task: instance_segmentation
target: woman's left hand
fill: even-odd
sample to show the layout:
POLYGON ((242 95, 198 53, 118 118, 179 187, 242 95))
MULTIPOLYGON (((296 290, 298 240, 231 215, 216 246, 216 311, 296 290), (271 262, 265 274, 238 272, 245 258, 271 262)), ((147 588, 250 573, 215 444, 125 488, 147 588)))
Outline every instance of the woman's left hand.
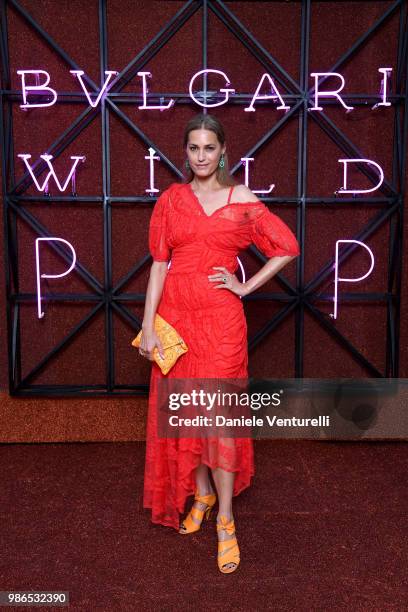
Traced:
POLYGON ((212 268, 220 271, 208 276, 208 279, 212 282, 220 282, 221 284, 216 285, 212 288, 228 289, 234 293, 239 296, 243 296, 246 292, 245 287, 245 283, 241 283, 234 274, 231 274, 225 267, 221 266, 212 266, 212 268))

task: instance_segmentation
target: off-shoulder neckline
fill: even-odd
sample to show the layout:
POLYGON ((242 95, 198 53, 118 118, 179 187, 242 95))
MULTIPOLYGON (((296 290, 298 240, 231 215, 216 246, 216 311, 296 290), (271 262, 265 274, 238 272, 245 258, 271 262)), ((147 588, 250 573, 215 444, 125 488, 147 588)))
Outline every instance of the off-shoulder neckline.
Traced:
POLYGON ((187 187, 189 192, 192 196, 198 207, 205 217, 210 218, 214 216, 217 212, 223 209, 228 207, 237 205, 254 204, 264 204, 259 200, 255 201, 239 202, 230 202, 218 208, 209 215, 205 211, 198 198, 191 187, 190 183, 183 183, 187 187))

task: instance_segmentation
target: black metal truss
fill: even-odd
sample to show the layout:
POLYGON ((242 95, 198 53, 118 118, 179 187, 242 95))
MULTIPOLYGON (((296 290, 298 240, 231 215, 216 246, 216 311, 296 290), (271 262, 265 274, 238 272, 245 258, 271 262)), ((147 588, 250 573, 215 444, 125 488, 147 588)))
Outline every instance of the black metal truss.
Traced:
MULTIPOLYGON (((2 157, 4 212, 5 272, 8 339, 9 391, 11 395, 139 395, 148 392, 148 385, 119 385, 115 383, 113 319, 114 312, 138 332, 142 322, 127 308, 127 303, 143 303, 146 295, 121 292, 127 282, 151 261, 150 255, 143 256, 114 287, 112 277, 111 238, 111 207, 117 203, 136 204, 155 201, 150 197, 112 197, 110 187, 110 147, 109 114, 114 112, 148 147, 152 147, 177 178, 183 178, 179 170, 120 108, 121 103, 141 103, 142 95, 122 93, 123 88, 160 50, 196 11, 202 10, 202 68, 207 68, 207 42, 208 10, 212 12, 261 64, 285 93, 282 97, 294 105, 244 156, 251 157, 265 145, 296 113, 298 118, 297 194, 290 198, 264 197, 263 202, 296 207, 296 230, 302 253, 296 260, 296 282, 294 286, 281 272, 276 277, 284 293, 262 293, 246 296, 245 300, 272 300, 282 302, 282 309, 247 342, 250 351, 294 310, 295 316, 295 377, 303 377, 304 314, 306 309, 323 328, 375 377, 397 377, 399 370, 399 335, 402 270, 404 185, 408 128, 408 99, 407 0, 395 0, 372 26, 339 59, 329 71, 336 71, 366 43, 370 38, 395 12, 399 12, 399 30, 395 91, 388 96, 394 110, 393 167, 391 182, 384 182, 381 188, 382 196, 366 198, 341 198, 342 205, 354 205, 359 202, 381 210, 354 238, 360 240, 367 238, 382 224, 390 219, 388 276, 387 289, 382 293, 342 293, 340 302, 363 301, 383 301, 387 307, 386 367, 382 373, 336 328, 335 321, 318 309, 318 303, 332 302, 332 296, 317 290, 332 274, 333 261, 328 261, 310 282, 305 283, 304 272, 305 227, 307 207, 339 204, 339 197, 307 197, 307 153, 309 116, 348 156, 363 157, 356 147, 324 113, 308 113, 309 101, 314 88, 308 89, 311 0, 297 0, 301 5, 301 50, 299 83, 295 81, 239 20, 230 8, 220 0, 188 0, 165 25, 115 78, 108 92, 96 109, 88 106, 58 139, 46 149, 56 159, 101 112, 103 194, 94 197, 64 196, 30 196, 24 195, 33 181, 28 172, 16 184, 14 166, 12 104, 21 102, 21 92, 11 90, 7 24, 7 10, 14 10, 36 31, 71 69, 80 69, 74 61, 49 35, 16 0, 0 0, 2 74, 1 79, 0 119, 2 130, 2 157), (91 203, 102 207, 104 234, 104 280, 100 282, 77 260, 76 270, 91 291, 85 294, 44 294, 46 301, 76 301, 92 303, 92 307, 84 319, 23 378, 21 372, 20 303, 36 301, 36 295, 19 293, 17 217, 21 218, 40 236, 50 236, 49 232, 23 204, 31 201, 91 203), (31 381, 93 318, 103 307, 105 314, 106 381, 99 385, 35 385, 31 381)), ((105 79, 104 71, 108 69, 107 0, 99 0, 100 85, 95 84, 87 75, 82 76, 95 98, 105 79)), ((167 92, 148 94, 149 103, 162 103, 165 99, 174 98, 177 104, 194 104, 186 93, 167 92)), ((378 102, 378 94, 353 94, 342 98, 354 106, 378 102)), ((60 103, 84 103, 83 92, 58 92, 60 103)), ((228 104, 249 105, 252 94, 234 94, 228 104)), ((64 261, 70 262, 70 253, 57 243, 49 244, 64 261)), ((204 77, 203 100, 216 101, 220 95, 209 91, 204 77)), ((39 159, 34 168, 37 178, 49 167, 39 159)), ((353 246, 342 250, 340 261, 345 261, 354 250, 353 246)), ((267 259, 252 245, 251 250, 263 261, 267 259)), ((365 166, 362 170, 372 181, 375 177, 365 166)), ((235 173, 240 167, 239 162, 230 172, 235 173)), ((270 102, 259 100, 257 105, 270 102)))

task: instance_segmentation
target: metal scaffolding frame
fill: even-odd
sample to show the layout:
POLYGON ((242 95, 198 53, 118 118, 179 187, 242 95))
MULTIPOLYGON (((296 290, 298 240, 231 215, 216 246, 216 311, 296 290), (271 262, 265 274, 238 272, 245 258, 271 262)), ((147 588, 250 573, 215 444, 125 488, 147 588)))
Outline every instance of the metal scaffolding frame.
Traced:
MULTIPOLYGON (((123 93, 123 88, 160 50, 198 10, 202 10, 202 69, 207 68, 207 35, 209 10, 213 13, 259 62, 285 92, 282 98, 294 105, 244 156, 251 157, 279 132, 295 113, 298 119, 297 195, 288 198, 262 197, 263 202, 296 207, 296 230, 302 253, 296 260, 296 284, 291 283, 281 272, 276 277, 284 293, 258 293, 246 296, 244 300, 274 300, 282 303, 282 307, 248 342, 248 351, 252 350, 293 311, 295 315, 295 378, 303 377, 304 331, 305 310, 374 377, 399 377, 399 340, 403 239, 404 186, 408 129, 408 99, 407 0, 397 0, 389 4, 383 15, 338 59, 329 71, 335 72, 366 43, 370 38, 395 12, 399 12, 399 33, 395 77, 395 91, 388 96, 394 112, 392 182, 383 181, 380 197, 361 198, 307 197, 308 119, 315 122, 347 156, 364 158, 358 149, 324 113, 308 112, 313 87, 308 90, 311 0, 299 0, 301 12, 300 80, 296 82, 221 0, 188 0, 114 79, 107 94, 96 109, 89 105, 46 151, 56 159, 101 112, 103 194, 98 196, 26 196, 26 191, 33 182, 28 172, 16 184, 14 162, 12 104, 21 102, 22 93, 11 89, 7 23, 8 10, 14 10, 36 31, 71 69, 81 69, 16 0, 1 0, 1 80, 0 117, 2 131, 2 169, 3 173, 5 278, 8 339, 9 391, 11 395, 68 396, 145 395, 149 385, 119 385, 115 383, 113 316, 115 312, 138 333, 142 322, 127 308, 127 303, 143 303, 146 295, 121 292, 127 282, 151 261, 150 254, 140 259, 115 286, 112 277, 112 205, 125 202, 135 204, 156 201, 150 197, 111 197, 109 113, 117 115, 147 147, 152 147, 177 179, 182 178, 181 172, 120 108, 121 103, 142 102, 142 95, 123 93), (91 311, 22 379, 21 366, 20 304, 37 300, 36 294, 22 294, 19 289, 17 217, 21 219, 41 237, 51 237, 50 232, 23 204, 31 201, 92 203, 103 208, 104 278, 102 283, 78 260, 75 270, 89 287, 90 293, 44 294, 47 302, 79 301, 92 303, 91 311), (334 259, 327 261, 311 281, 305 283, 304 268, 305 224, 307 207, 340 203, 344 205, 360 203, 379 208, 378 214, 353 237, 357 240, 365 240, 383 223, 390 220, 388 272, 387 289, 380 293, 341 293, 341 302, 364 301, 382 301, 387 307, 386 368, 382 373, 336 327, 334 320, 319 310, 318 304, 332 302, 332 295, 319 292, 318 288, 333 272, 334 259), (93 318, 103 307, 105 315, 106 381, 99 385, 35 385, 32 380, 93 318)), ((83 76, 92 97, 96 97, 105 80, 104 71, 108 69, 107 0, 99 0, 100 84, 95 84, 87 75, 83 76)), ((186 93, 148 93, 148 102, 154 104, 172 98, 179 104, 194 104, 186 93)), ((379 94, 352 94, 342 98, 355 106, 379 101, 379 94)), ((58 93, 60 103, 83 103, 85 93, 65 91, 58 93)), ((254 94, 234 94, 228 104, 248 105, 254 94)), ((56 253, 70 265, 71 253, 58 243, 49 243, 56 253)), ((214 102, 222 95, 208 91, 204 75, 203 101, 214 102)), ((42 159, 33 165, 36 177, 49 168, 42 159)), ((342 250, 339 261, 343 262, 356 250, 354 245, 342 250)), ((378 178, 368 167, 360 167, 372 182, 378 178)), ((268 259, 252 245, 251 249, 262 263, 268 259)), ((240 167, 239 163, 230 170, 233 175, 240 167)), ((259 100, 258 105, 270 102, 259 100)))

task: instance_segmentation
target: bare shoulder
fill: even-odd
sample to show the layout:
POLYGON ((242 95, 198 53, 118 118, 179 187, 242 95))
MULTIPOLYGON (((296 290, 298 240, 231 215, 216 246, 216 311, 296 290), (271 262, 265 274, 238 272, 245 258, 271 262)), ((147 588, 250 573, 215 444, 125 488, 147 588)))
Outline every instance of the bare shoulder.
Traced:
POLYGON ((258 198, 246 185, 242 184, 238 184, 234 186, 233 194, 233 198, 234 202, 259 202, 258 198))

